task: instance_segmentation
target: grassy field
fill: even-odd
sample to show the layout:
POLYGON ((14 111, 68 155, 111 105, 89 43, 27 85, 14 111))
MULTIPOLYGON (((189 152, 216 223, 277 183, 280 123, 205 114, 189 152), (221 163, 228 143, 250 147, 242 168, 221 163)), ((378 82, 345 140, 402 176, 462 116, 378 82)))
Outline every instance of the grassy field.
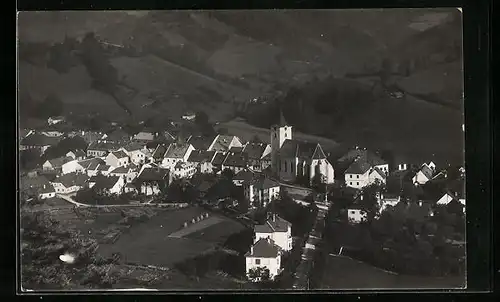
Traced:
POLYGON ((459 288, 464 286, 465 280, 459 277, 450 277, 444 278, 398 275, 376 268, 364 263, 342 256, 330 256, 327 260, 326 266, 321 285, 321 289, 333 289, 338 290, 342 289, 346 290, 353 289, 404 289, 459 288))
POLYGON ((235 233, 242 231, 245 227, 243 225, 235 221, 231 220, 224 220, 216 224, 211 225, 201 230, 196 231, 189 234, 184 237, 186 238, 206 241, 209 242, 214 242, 221 243, 225 241, 229 236, 235 233))

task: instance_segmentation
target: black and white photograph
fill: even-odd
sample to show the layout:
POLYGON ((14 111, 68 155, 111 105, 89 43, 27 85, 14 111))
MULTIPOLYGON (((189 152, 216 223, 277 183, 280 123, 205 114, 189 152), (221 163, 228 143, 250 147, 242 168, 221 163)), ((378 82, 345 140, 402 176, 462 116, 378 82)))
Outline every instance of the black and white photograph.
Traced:
POLYGON ((463 41, 462 10, 458 8, 388 8, 384 9, 282 10, 20 11, 17 15, 18 203, 19 283, 22 292, 120 290, 192 291, 266 291, 463 289, 467 288, 463 41))

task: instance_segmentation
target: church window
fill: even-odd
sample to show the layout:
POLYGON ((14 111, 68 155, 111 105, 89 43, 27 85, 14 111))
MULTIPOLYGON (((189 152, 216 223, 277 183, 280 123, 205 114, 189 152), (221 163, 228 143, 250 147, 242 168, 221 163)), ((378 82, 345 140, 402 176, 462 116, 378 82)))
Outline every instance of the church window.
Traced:
POLYGON ((290 169, 293 174, 294 171, 294 167, 292 161, 290 164, 290 169))
POLYGON ((284 171, 287 172, 287 165, 285 160, 284 165, 284 171))

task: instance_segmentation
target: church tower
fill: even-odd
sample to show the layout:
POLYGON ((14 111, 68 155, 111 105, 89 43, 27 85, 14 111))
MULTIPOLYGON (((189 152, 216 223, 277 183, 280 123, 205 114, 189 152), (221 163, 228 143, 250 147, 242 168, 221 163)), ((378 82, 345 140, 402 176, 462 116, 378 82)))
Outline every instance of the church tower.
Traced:
POLYGON ((271 140, 270 138, 271 144, 271 167, 273 172, 277 175, 279 171, 278 167, 279 163, 279 151, 285 141, 285 140, 292 139, 292 126, 288 125, 285 120, 282 110, 280 108, 280 124, 271 126, 271 140))

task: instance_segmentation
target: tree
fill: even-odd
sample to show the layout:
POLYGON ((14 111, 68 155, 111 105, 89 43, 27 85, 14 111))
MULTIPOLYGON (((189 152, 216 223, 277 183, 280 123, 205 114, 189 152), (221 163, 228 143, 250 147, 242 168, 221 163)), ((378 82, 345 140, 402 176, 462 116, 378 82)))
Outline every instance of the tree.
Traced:
POLYGON ((270 279, 270 273, 268 268, 266 267, 257 267, 249 270, 247 274, 248 279, 253 282, 262 282, 269 281, 270 279))

